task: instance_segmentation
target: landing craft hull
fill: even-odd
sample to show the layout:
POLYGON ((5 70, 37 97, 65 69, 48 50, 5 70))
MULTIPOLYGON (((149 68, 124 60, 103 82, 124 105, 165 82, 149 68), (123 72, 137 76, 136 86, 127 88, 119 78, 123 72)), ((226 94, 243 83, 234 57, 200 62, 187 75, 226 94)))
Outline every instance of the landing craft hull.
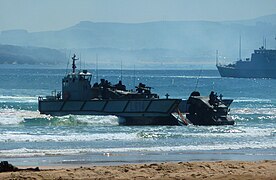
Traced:
POLYGON ((185 114, 186 119, 188 119, 191 123, 195 125, 208 126, 214 126, 229 125, 233 125, 236 123, 230 118, 225 116, 223 117, 217 117, 217 119, 207 114, 203 117, 199 117, 195 115, 187 114, 185 114))
POLYGON ((182 100, 180 99, 153 99, 131 100, 100 100, 78 101, 50 100, 45 100, 41 99, 43 100, 39 100, 39 110, 41 114, 47 114, 55 116, 59 116, 71 114, 78 115, 114 115, 122 118, 119 123, 123 125, 178 125, 178 121, 171 114, 178 106, 182 100))
POLYGON ((142 116, 144 117, 138 116, 134 117, 136 116, 125 117, 119 121, 120 126, 121 125, 132 126, 136 126, 153 125, 170 125, 172 126, 177 125, 181 125, 177 119, 171 115, 156 115, 158 114, 148 115, 142 116))

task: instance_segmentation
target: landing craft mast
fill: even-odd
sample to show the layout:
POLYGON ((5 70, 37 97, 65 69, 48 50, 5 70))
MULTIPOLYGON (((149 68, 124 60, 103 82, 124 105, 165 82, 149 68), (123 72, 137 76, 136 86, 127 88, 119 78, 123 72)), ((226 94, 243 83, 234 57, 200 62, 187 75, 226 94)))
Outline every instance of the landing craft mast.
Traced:
POLYGON ((134 88, 135 90, 135 86, 136 82, 135 83, 136 78, 136 74, 135 63, 134 65, 133 76, 133 80, 134 88))
POLYGON ((121 77, 120 78, 122 82, 122 59, 121 61, 121 77))
POLYGON ((96 54, 96 82, 100 82, 98 80, 98 54, 96 54))
POLYGON ((73 73, 75 73, 76 66, 75 61, 79 59, 77 58, 76 57, 75 53, 72 58, 73 62, 72 65, 73 73))

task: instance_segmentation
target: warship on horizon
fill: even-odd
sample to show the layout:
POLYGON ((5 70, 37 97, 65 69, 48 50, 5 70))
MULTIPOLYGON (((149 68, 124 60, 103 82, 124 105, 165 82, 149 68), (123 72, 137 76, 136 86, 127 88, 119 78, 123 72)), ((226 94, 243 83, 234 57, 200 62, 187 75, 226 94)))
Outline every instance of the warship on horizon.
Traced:
POLYGON ((255 51, 251 54, 251 60, 250 58, 246 58, 246 60, 242 60, 241 55, 241 39, 240 41, 240 42, 239 60, 234 63, 225 65, 218 63, 218 58, 216 61, 216 66, 222 78, 223 77, 244 78, 271 78, 276 79, 276 49, 266 49, 266 42, 262 47, 257 50, 253 50, 255 51))

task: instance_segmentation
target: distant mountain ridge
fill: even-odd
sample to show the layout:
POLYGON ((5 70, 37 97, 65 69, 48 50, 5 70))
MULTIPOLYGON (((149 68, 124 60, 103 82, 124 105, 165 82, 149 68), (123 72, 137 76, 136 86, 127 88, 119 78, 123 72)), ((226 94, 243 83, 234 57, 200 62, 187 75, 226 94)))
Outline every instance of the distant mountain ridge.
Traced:
POLYGON ((58 50, 46 48, 32 47, 25 47, 10 45, 0 45, 0 64, 22 64, 43 65, 47 65, 60 64, 66 62, 65 59, 66 59, 64 54, 58 50))
POLYGON ((124 59, 129 62, 147 60, 164 62, 173 61, 184 63, 187 62, 191 63, 200 60, 210 64, 215 58, 215 51, 219 50, 221 57, 233 61, 238 55, 238 46, 239 36, 242 36, 243 57, 249 57, 252 50, 261 46, 263 41, 263 37, 266 37, 267 47, 275 47, 276 21, 276 14, 265 16, 250 20, 217 22, 203 21, 169 21, 151 22, 131 24, 132 23, 117 23, 95 22, 83 21, 71 27, 58 31, 54 31, 36 32, 30 33, 24 30, 14 30, 1 32, 0 37, 0 43, 23 46, 35 46, 59 49, 72 49, 78 52, 82 52, 87 59, 95 59, 95 54, 100 53, 96 50, 101 50, 102 61, 113 62, 124 59))
POLYGON ((276 14, 272 14, 272 15, 261 16, 253 19, 244 20, 234 21, 225 21, 227 24, 227 22, 230 23, 240 23, 246 25, 254 25, 258 23, 265 23, 273 25, 276 25, 276 14))

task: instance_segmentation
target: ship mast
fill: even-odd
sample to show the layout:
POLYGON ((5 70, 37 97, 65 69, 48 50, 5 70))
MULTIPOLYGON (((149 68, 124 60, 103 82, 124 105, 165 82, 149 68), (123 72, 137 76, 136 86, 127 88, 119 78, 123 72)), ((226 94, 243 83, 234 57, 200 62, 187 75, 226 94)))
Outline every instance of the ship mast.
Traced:
POLYGON ((239 41, 239 60, 241 60, 241 36, 240 34, 239 41))
POLYGON ((263 49, 266 49, 266 39, 267 38, 263 37, 263 49))
MULTIPOLYGON (((275 41, 276 42, 276 34, 274 39, 275 41)), ((275 48, 276 50, 276 45, 275 48)), ((276 43, 275 43, 275 44, 276 44, 276 43)))
MULTIPOLYGON (((276 34, 274 40, 275 38, 275 43, 276 41, 276 34)), ((276 50, 276 45, 275 48, 276 50)))
POLYGON ((218 66, 218 50, 216 50, 216 66, 218 66))

